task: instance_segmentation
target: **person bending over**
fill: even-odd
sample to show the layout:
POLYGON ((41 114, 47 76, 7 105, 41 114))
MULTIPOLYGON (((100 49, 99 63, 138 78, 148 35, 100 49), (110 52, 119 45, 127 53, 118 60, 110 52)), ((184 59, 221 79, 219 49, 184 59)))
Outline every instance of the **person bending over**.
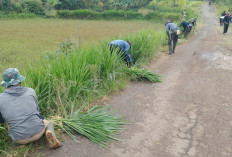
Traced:
POLYGON ((168 54, 176 53, 175 52, 175 50, 178 39, 179 29, 176 24, 171 22, 171 21, 168 20, 165 24, 165 27, 166 33, 168 37, 169 52, 168 54))
POLYGON ((121 58, 125 61, 128 67, 131 67, 132 59, 130 54, 129 51, 131 48, 131 42, 129 41, 119 40, 115 40, 111 42, 110 41, 109 45, 111 53, 116 50, 117 52, 115 53, 120 54, 121 54, 121 58))

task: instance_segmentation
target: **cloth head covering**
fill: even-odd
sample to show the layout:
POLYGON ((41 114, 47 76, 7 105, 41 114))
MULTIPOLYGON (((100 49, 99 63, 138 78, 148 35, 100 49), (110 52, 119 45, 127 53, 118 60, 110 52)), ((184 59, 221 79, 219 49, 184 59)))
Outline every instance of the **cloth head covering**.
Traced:
POLYGON ((1 86, 6 88, 12 85, 16 85, 26 79, 25 78, 25 77, 21 75, 20 75, 19 71, 15 68, 8 68, 10 69, 6 69, 3 73, 2 75, 3 77, 3 81, 1 82, 1 86))

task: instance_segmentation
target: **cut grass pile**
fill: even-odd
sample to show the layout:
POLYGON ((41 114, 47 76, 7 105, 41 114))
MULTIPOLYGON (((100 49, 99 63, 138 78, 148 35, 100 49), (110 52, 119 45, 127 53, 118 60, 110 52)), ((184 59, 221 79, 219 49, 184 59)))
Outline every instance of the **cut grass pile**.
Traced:
POLYGON ((150 71, 149 71, 145 69, 129 68, 131 69, 127 68, 126 70, 127 74, 131 77, 131 79, 135 81, 150 82, 161 82, 160 77, 160 76, 155 74, 154 72, 150 71))
POLYGON ((120 126, 126 123, 125 122, 122 118, 123 117, 113 115, 112 111, 109 111, 111 107, 112 106, 108 106, 104 108, 100 106, 96 106, 84 113, 81 113, 81 109, 71 113, 67 118, 63 118, 55 117, 52 120, 59 128, 65 132, 70 136, 71 136, 74 141, 79 142, 75 137, 75 133, 78 133, 82 135, 87 137, 95 143, 103 147, 105 147, 107 143, 111 142, 113 140, 118 140, 119 142, 119 139, 113 137, 119 133, 117 132, 121 130, 120 126))

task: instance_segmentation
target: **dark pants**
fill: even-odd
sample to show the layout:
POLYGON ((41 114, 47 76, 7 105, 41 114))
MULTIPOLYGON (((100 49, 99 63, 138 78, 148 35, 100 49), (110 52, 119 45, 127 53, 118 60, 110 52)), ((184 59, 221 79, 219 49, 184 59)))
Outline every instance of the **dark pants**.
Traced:
POLYGON ((169 47, 169 51, 173 53, 175 52, 176 45, 178 40, 178 35, 175 33, 171 33, 169 42, 168 43, 169 47))
POLYGON ((127 52, 119 46, 117 45, 110 44, 110 48, 111 54, 115 51, 117 54, 117 55, 121 54, 121 59, 123 59, 126 63, 128 67, 131 67, 131 60, 132 62, 131 56, 129 52, 127 52))
POLYGON ((227 33, 229 24, 224 23, 224 32, 222 33, 227 33))
POLYGON ((2 116, 0 112, 0 123, 4 123, 4 118, 3 120, 2 116))
POLYGON ((188 37, 187 36, 190 32, 192 28, 192 26, 187 26, 184 33, 184 37, 188 37))
POLYGON ((220 26, 224 25, 223 24, 223 19, 222 18, 218 18, 220 19, 220 26))

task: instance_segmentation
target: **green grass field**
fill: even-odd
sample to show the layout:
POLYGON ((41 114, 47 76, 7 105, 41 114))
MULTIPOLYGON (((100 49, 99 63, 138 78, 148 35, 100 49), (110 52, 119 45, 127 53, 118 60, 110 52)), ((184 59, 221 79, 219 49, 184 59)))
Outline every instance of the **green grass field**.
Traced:
POLYGON ((0 72, 10 67, 17 67, 20 71, 24 70, 26 65, 36 63, 45 51, 54 51, 57 47, 57 43, 65 40, 69 37, 77 46, 86 47, 90 44, 96 44, 109 38, 116 39, 116 36, 138 32, 144 29, 149 29, 158 30, 162 28, 161 24, 156 24, 152 22, 146 21, 100 21, 78 20, 47 19, 28 19, 22 20, 1 20, 0 25, 0 72))

